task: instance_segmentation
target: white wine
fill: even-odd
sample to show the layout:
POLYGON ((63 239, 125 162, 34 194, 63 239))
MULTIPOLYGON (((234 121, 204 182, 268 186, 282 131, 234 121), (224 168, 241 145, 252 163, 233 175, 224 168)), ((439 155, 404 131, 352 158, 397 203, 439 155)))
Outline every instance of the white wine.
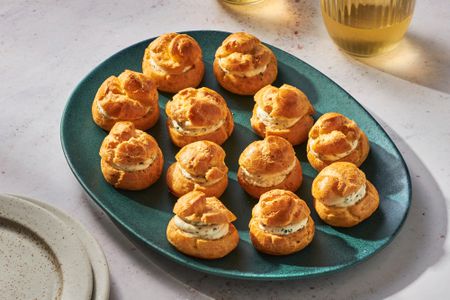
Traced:
POLYGON ((411 20, 414 8, 415 0, 321 0, 321 5, 324 22, 330 35, 336 44, 345 51, 353 55, 360 56, 371 56, 391 50, 400 42, 406 32, 411 20))

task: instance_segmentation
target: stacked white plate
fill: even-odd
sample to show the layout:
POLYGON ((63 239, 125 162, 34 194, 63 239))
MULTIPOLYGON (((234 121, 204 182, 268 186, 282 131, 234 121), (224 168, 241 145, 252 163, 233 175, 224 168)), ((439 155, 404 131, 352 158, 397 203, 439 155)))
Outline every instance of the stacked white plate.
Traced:
POLYGON ((105 257, 98 243, 82 225, 61 211, 47 204, 26 197, 10 195, 0 195, 0 299, 57 299, 68 300, 72 299, 83 300, 104 300, 109 299, 109 272, 105 257))

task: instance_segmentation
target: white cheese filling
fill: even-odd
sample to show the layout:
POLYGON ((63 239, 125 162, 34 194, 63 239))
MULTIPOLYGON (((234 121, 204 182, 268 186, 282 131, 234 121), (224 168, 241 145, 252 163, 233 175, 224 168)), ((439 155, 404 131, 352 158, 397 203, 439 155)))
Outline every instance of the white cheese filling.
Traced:
POLYGON ((256 115, 259 120, 267 127, 273 129, 285 129, 289 128, 293 126, 301 119, 300 117, 296 118, 275 118, 271 116, 266 112, 258 106, 256 110, 256 115))
POLYGON ((114 163, 110 164, 116 169, 122 170, 128 172, 132 172, 144 170, 151 166, 155 160, 157 156, 158 155, 155 155, 150 158, 144 161, 134 165, 127 165, 114 163))
POLYGON ((235 76, 242 77, 251 77, 264 73, 267 68, 268 64, 261 66, 253 70, 245 71, 229 71, 223 64, 223 62, 224 58, 220 58, 218 61, 219 66, 225 73, 229 73, 235 76))
MULTIPOLYGON (((171 73, 171 70, 166 68, 161 67, 153 58, 150 58, 149 60, 150 64, 155 71, 163 73, 171 73)), ((184 73, 188 71, 194 67, 194 65, 189 65, 191 66, 186 66, 182 71, 181 73, 184 73)))
POLYGON ((198 136, 208 134, 215 131, 221 127, 225 123, 225 119, 220 121, 216 124, 212 126, 204 127, 191 127, 191 123, 189 121, 184 123, 185 124, 181 124, 176 121, 172 119, 171 122, 172 127, 178 132, 182 135, 187 136, 198 136))
MULTIPOLYGON (((111 116, 105 111, 100 103, 101 102, 97 100, 96 102, 98 111, 99 111, 101 115, 108 119, 109 119, 115 120, 119 118, 116 118, 111 116)), ((150 106, 149 106, 144 114, 145 115, 149 113, 151 108, 150 106)))
POLYGON ((279 184, 285 180, 287 176, 291 173, 295 166, 296 162, 295 158, 293 162, 288 168, 278 173, 266 175, 253 174, 249 172, 243 167, 241 167, 246 181, 251 184, 256 186, 263 187, 271 187, 279 184))
POLYGON ((308 219, 309 218, 306 218, 300 221, 300 222, 281 227, 271 226, 267 226, 261 223, 259 223, 259 227, 264 231, 272 234, 279 235, 288 235, 296 232, 302 229, 307 225, 308 219))
POLYGON ((312 148, 312 147, 316 141, 314 140, 312 140, 312 141, 309 148, 310 152, 315 156, 320 158, 321 159, 329 161, 333 161, 338 160, 347 156, 358 147, 359 141, 360 140, 356 140, 351 143, 351 147, 350 150, 341 153, 329 154, 325 155, 316 153, 312 148))
POLYGON ((180 168, 181 173, 184 177, 197 183, 203 186, 209 186, 214 184, 220 181, 223 178, 219 178, 212 180, 208 180, 203 176, 196 176, 191 174, 183 168, 182 168, 180 164, 178 164, 179 170, 180 168))
POLYGON ((342 197, 334 199, 332 202, 328 202, 327 205, 329 206, 344 207, 348 207, 353 205, 357 203, 366 196, 366 184, 364 184, 359 190, 351 194, 346 197, 342 197))
POLYGON ((229 228, 229 223, 220 224, 190 223, 187 222, 175 215, 174 220, 175 225, 187 235, 192 237, 210 240, 216 240, 221 238, 228 234, 229 228))

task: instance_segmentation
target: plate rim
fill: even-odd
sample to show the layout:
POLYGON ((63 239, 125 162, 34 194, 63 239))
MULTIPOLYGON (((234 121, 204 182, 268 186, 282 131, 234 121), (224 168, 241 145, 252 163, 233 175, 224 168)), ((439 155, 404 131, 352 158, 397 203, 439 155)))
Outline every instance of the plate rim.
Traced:
MULTIPOLYGON (((380 124, 367 110, 364 106, 360 103, 348 92, 338 84, 320 71, 294 55, 282 49, 267 43, 263 43, 296 61, 307 66, 328 80, 329 83, 337 87, 343 92, 358 106, 363 110, 366 114, 386 136, 399 156, 401 165, 405 171, 407 184, 408 194, 405 213, 397 228, 387 239, 385 243, 378 248, 373 252, 361 258, 342 265, 337 265, 333 268, 324 271, 313 273, 294 275, 290 274, 281 274, 277 276, 268 276, 264 274, 260 274, 248 273, 230 270, 222 270, 221 268, 219 273, 215 267, 205 266, 200 267, 184 260, 177 256, 166 252, 158 246, 143 238, 124 222, 120 219, 115 217, 109 210, 90 190, 82 180, 69 157, 65 142, 64 131, 68 109, 75 94, 79 89, 96 71, 99 67, 103 66, 106 62, 122 54, 131 48, 143 43, 149 43, 159 36, 155 36, 132 44, 122 49, 105 59, 84 76, 80 82, 75 87, 71 93, 65 105, 60 122, 60 140, 64 155, 70 169, 79 183, 85 191, 107 214, 111 218, 133 236, 156 251, 159 254, 170 259, 175 262, 192 269, 217 276, 242 279, 267 281, 268 280, 291 280, 321 276, 339 271, 345 270, 366 260, 379 252, 392 242, 393 239, 397 236, 409 214, 412 196, 412 186, 410 174, 408 167, 400 151, 393 140, 380 124)), ((231 32, 216 30, 184 30, 186 31, 175 31, 181 34, 203 34, 207 33, 212 34, 217 33, 229 35, 231 32)))
POLYGON ((109 269, 106 257, 100 245, 93 235, 91 234, 81 222, 71 217, 63 211, 45 202, 29 197, 12 194, 8 194, 8 195, 28 201, 43 208, 54 215, 68 226, 68 228, 73 230, 84 247, 87 255, 91 264, 93 276, 94 284, 92 300, 105 300, 109 299, 110 289, 110 278, 109 269), (105 280, 99 281, 99 277, 95 275, 98 274, 105 280), (101 285, 97 284, 101 282, 103 283, 101 285))
POLYGON ((78 237, 71 234, 70 230, 65 223, 54 215, 43 208, 28 201, 6 194, 0 194, 0 205, 3 209, 0 212, 0 217, 15 223, 28 229, 42 240, 50 249, 59 263, 61 272, 62 287, 60 297, 63 299, 75 297, 81 297, 80 293, 85 293, 86 300, 91 298, 93 289, 93 279, 91 267, 87 254, 78 237), (52 231, 37 226, 42 226, 42 222, 38 221, 33 224, 35 220, 44 220, 50 223, 49 225, 52 231), (17 211, 15 212, 10 208, 15 208, 23 211, 27 210, 26 217, 21 217, 17 211), (64 240, 60 240, 61 236, 63 236, 64 240), (85 279, 80 281, 80 277, 85 279), (84 291, 79 289, 84 287, 84 291), (80 286, 79 282, 83 282, 80 286))

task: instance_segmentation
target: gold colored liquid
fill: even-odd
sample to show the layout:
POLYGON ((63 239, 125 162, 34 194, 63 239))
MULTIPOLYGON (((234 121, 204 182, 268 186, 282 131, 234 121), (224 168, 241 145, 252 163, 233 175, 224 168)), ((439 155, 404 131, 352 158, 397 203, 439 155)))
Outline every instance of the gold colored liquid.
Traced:
POLYGON ((415 2, 414 0, 321 0, 322 15, 329 34, 337 45, 350 54, 358 56, 372 56, 393 49, 400 41, 406 32, 411 20, 415 2))

